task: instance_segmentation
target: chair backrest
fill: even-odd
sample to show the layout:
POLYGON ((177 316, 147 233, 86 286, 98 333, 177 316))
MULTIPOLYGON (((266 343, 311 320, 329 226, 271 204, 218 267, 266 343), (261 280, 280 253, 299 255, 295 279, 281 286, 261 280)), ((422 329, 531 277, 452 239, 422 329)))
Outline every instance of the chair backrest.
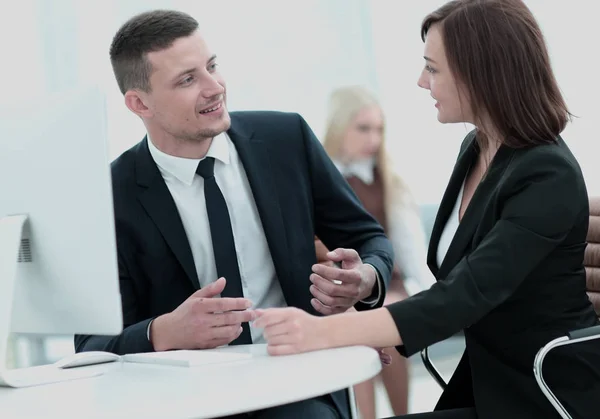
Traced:
POLYGON ((590 200, 590 215, 587 239, 588 244, 585 251, 584 263, 586 271, 586 278, 588 294, 599 316, 600 316, 600 197, 592 197, 590 200))

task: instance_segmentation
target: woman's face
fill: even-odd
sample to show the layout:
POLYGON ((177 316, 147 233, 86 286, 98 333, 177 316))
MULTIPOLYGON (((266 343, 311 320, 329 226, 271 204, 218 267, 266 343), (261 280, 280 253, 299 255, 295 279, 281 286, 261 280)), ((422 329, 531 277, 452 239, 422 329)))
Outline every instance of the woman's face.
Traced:
POLYGON ((435 101, 435 106, 438 110, 438 121, 442 123, 459 123, 463 122, 474 123, 471 108, 468 97, 453 75, 450 69, 447 61, 442 38, 438 25, 434 24, 429 29, 426 38, 424 52, 425 66, 419 78, 418 83, 419 87, 429 90, 430 94, 435 101))
POLYGON ((345 134, 342 146, 342 158, 348 161, 352 161, 370 158, 375 156, 378 152, 382 143, 384 126, 383 116, 381 110, 378 106, 366 107, 359 111, 351 122, 345 134))

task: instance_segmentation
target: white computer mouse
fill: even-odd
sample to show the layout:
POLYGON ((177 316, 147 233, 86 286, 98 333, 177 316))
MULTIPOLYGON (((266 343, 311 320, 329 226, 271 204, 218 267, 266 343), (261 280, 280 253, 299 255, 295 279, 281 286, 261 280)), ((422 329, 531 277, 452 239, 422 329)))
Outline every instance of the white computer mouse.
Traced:
POLYGON ((90 351, 86 352, 83 352, 72 354, 61 359, 54 364, 57 367, 62 369, 79 367, 119 361, 121 357, 113 353, 101 351, 90 351))

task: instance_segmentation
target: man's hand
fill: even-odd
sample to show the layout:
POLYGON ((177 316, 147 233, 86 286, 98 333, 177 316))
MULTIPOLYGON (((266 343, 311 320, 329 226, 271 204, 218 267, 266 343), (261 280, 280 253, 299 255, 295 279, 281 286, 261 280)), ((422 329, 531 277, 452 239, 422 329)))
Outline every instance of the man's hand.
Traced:
POLYGON ((337 263, 340 267, 317 264, 312 266, 313 274, 309 277, 312 284, 310 291, 315 298, 311 300, 311 304, 319 312, 326 315, 341 313, 352 307, 358 302, 368 297, 371 293, 376 280, 375 270, 370 266, 363 264, 356 250, 339 248, 327 254, 327 258, 332 262, 337 263))
POLYGON ((151 342, 156 351, 161 351, 175 349, 206 349, 213 348, 230 343, 240 335, 242 331, 241 323, 253 320, 255 312, 247 310, 253 305, 250 301, 244 298, 216 298, 224 289, 226 282, 224 278, 220 278, 215 282, 197 291, 172 312, 158 317, 152 322, 150 330, 151 342))

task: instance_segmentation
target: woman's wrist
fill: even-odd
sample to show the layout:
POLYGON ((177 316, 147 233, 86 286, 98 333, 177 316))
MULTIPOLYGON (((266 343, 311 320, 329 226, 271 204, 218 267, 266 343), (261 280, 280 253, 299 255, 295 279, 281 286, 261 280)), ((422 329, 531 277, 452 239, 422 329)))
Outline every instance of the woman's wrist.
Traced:
POLYGON ((352 320, 352 315, 358 313, 353 310, 352 312, 348 312, 322 317, 319 318, 318 326, 323 348, 333 348, 357 345, 358 343, 353 341, 352 320))
POLYGON ((327 348, 361 345, 375 348, 402 345, 402 340, 391 315, 386 308, 378 308, 378 309, 356 312, 348 312, 319 318, 319 334, 322 338, 322 344, 327 348))

